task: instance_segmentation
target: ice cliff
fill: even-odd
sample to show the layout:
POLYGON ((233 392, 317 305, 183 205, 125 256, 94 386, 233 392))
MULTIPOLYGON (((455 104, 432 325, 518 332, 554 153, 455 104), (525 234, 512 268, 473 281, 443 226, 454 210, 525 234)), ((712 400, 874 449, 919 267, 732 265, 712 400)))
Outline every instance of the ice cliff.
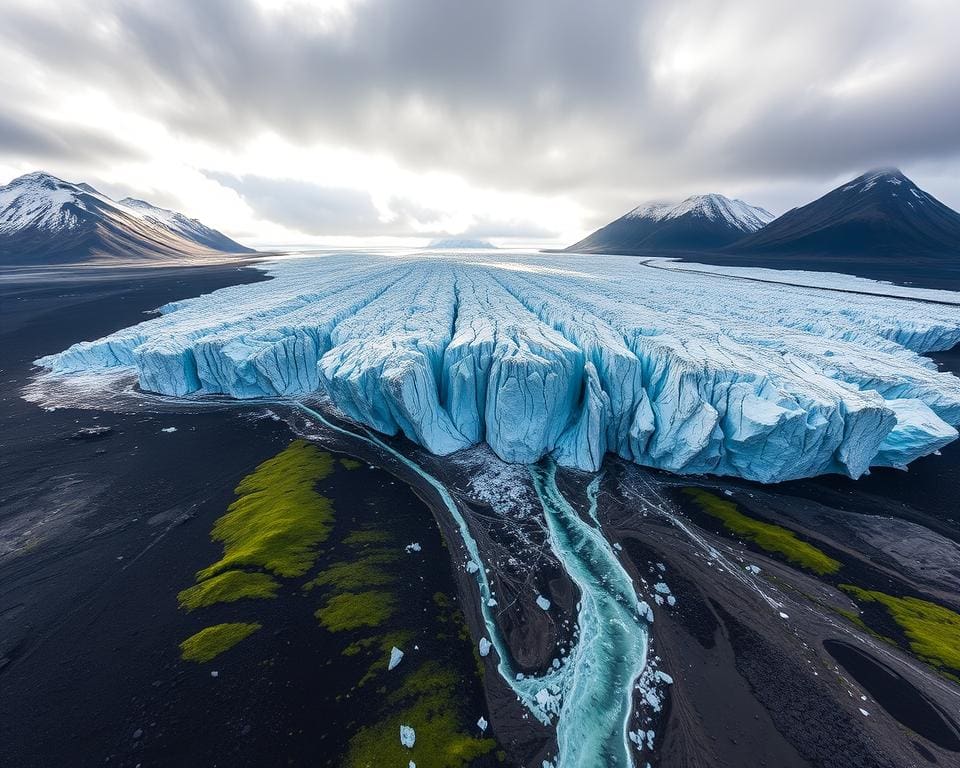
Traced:
POLYGON ((873 465, 902 466, 955 440, 960 419, 960 381, 918 354, 960 344, 960 306, 660 268, 627 257, 517 254, 420 254, 341 254, 269 264, 271 281, 234 287, 165 306, 160 317, 37 361, 57 375, 119 366, 134 370, 143 389, 175 396, 221 394, 236 398, 326 396, 341 413, 384 434, 402 434, 440 455, 484 441, 507 462, 532 462, 549 453, 562 465, 595 471, 607 451, 637 463, 676 472, 728 474, 768 482, 838 471, 856 478, 873 465))

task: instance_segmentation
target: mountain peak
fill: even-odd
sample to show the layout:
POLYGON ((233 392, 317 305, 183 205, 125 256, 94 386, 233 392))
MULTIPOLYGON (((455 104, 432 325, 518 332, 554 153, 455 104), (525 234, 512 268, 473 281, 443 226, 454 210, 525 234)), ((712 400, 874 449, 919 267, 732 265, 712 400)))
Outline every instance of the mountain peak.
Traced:
POLYGON ((157 207, 141 199, 130 197, 126 197, 118 201, 118 202, 123 205, 134 208, 144 208, 155 209, 157 207))
MULTIPOLYGON (((842 191, 847 192, 855 191, 860 192, 866 192, 880 185, 890 184, 894 187, 903 187, 907 189, 917 189, 916 185, 897 168, 893 167, 873 168, 842 186, 842 191)), ((885 191, 888 187, 880 187, 885 191)))
POLYGON ((832 190, 817 200, 792 210, 758 233, 750 235, 729 247, 738 252, 798 253, 817 255, 858 254, 935 255, 960 253, 960 215, 920 188, 897 168, 878 168, 869 171, 832 190))
POLYGON ((645 253, 710 250, 724 246, 747 234, 755 232, 774 219, 774 215, 763 209, 717 193, 692 195, 678 203, 657 201, 643 204, 567 249, 572 251, 645 253))
POLYGON ((661 222, 686 216, 718 222, 723 222, 745 233, 755 231, 774 219, 774 215, 762 208, 752 206, 738 199, 731 199, 719 193, 710 193, 691 196, 676 204, 665 202, 651 202, 643 204, 629 212, 624 218, 645 219, 657 222, 661 222))
POLYGON ((47 172, 38 170, 24 174, 13 179, 7 186, 10 187, 35 186, 40 186, 51 189, 56 188, 73 187, 76 186, 59 178, 47 172))
POLYGON ((155 207, 143 201, 129 199, 118 203, 86 183, 73 184, 44 171, 34 171, 15 178, 8 185, 0 185, 0 259, 13 259, 12 263, 33 259, 66 261, 87 259, 101 254, 175 257, 193 253, 225 252, 236 253, 250 250, 231 240, 221 233, 176 212, 155 207))

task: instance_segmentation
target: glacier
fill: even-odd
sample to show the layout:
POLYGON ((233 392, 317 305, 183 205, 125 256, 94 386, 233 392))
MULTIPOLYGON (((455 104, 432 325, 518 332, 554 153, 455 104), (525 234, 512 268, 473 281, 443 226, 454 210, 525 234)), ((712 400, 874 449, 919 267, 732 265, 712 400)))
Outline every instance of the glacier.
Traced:
POLYGON ((667 268, 629 257, 522 252, 339 252, 262 263, 272 279, 167 304, 156 318, 36 361, 56 377, 109 369, 132 371, 143 390, 179 397, 218 395, 234 398, 322 398, 343 415, 386 435, 400 434, 442 456, 484 442, 507 462, 532 463, 549 454, 562 466, 595 472, 608 452, 642 465, 680 473, 712 473, 770 482, 836 472, 858 478, 872 466, 902 467, 956 439, 960 414, 960 381, 922 355, 960 344, 960 308, 939 293, 913 289, 909 297, 882 295, 896 288, 874 282, 869 292, 834 286, 809 272, 803 286, 745 275, 667 268))

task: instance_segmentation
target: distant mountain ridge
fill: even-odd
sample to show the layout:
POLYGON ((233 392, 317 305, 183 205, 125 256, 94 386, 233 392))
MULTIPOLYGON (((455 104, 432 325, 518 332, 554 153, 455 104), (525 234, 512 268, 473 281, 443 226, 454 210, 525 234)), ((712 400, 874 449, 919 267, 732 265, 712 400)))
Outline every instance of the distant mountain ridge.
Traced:
POLYGON ((653 202, 644 203, 565 250, 591 252, 684 251, 721 248, 735 242, 747 234, 757 231, 774 219, 774 215, 762 208, 718 194, 692 195, 679 203, 653 202))
POLYGON ((883 279, 916 280, 921 276, 908 274, 905 263, 898 266, 894 257, 931 261, 942 274, 942 279, 954 279, 953 272, 960 272, 960 254, 960 215, 919 187, 897 168, 873 169, 841 185, 816 200, 776 218, 764 209, 718 195, 697 195, 677 204, 651 202, 640 206, 564 250, 576 252, 651 255, 661 254, 731 264, 829 269, 831 262, 844 270, 875 275, 883 279))
POLYGON ((18 177, 0 189, 0 263, 19 264, 75 263, 96 260, 154 260, 226 253, 249 253, 254 252, 219 232, 181 214, 130 197, 116 202, 87 183, 70 183, 44 172, 34 172, 18 177))
POLYGON ((465 238, 442 238, 431 241, 425 248, 430 249, 494 249, 495 246, 484 240, 465 238))
POLYGON ((730 253, 840 255, 856 254, 890 256, 960 255, 960 214, 921 189, 897 168, 883 168, 870 171, 836 188, 811 203, 791 210, 762 229, 739 240, 724 250, 730 253))

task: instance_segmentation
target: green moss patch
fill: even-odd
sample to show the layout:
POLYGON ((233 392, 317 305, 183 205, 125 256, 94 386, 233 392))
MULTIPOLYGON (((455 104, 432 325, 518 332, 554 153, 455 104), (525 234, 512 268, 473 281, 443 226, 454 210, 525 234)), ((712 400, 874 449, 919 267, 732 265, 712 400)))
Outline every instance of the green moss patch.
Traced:
POLYGON ((340 463, 345 469, 350 470, 360 469, 363 465, 363 463, 357 460, 350 458, 341 458, 340 463))
POLYGON ((314 613, 322 625, 332 632, 348 631, 362 627, 373 627, 381 625, 393 615, 396 605, 396 600, 390 592, 375 590, 361 592, 343 592, 330 597, 326 604, 314 613))
POLYGON ((387 568, 399 559, 399 553, 389 550, 380 550, 364 555, 355 561, 341 561, 332 564, 322 571, 313 579, 302 586, 307 590, 322 586, 331 586, 343 591, 358 591, 371 587, 382 587, 393 583, 396 576, 387 568))
POLYGON ((189 611, 219 603, 233 602, 242 599, 267 599, 275 597, 280 584, 267 573, 230 570, 216 575, 180 592, 178 596, 179 605, 189 611))
POLYGON ((366 667, 351 692, 367 686, 377 687, 376 703, 368 706, 361 720, 368 723, 353 732, 344 765, 349 767, 405 765, 412 761, 420 768, 465 767, 498 748, 494 738, 483 738, 470 724, 477 714, 463 711, 464 686, 472 684, 452 663, 458 653, 472 647, 465 626, 458 642, 460 615, 451 599, 443 593, 423 594, 425 610, 399 611, 417 583, 398 578, 397 568, 403 556, 401 547, 389 546, 394 537, 379 529, 360 529, 345 536, 342 542, 353 548, 354 557, 347 556, 322 568, 303 588, 307 590, 321 590, 324 602, 314 615, 329 632, 349 632, 342 655, 366 667), (436 648, 430 655, 417 653, 416 645, 425 641, 425 626, 434 623, 447 629, 442 642, 427 641, 436 648), (410 725, 416 730, 416 743, 411 751, 399 744, 400 725, 410 725), (406 652, 400 666, 388 672, 391 650, 394 646, 406 652))
POLYGON ((262 627, 259 623, 226 623, 207 627, 183 641, 180 645, 182 658, 189 661, 202 662, 209 661, 231 648, 262 627))
POLYGON ((249 567, 261 568, 282 577, 297 577, 307 572, 316 559, 316 546, 327 538, 333 523, 332 503, 315 490, 315 484, 332 472, 334 464, 332 456, 303 440, 297 440, 275 457, 261 464, 236 487, 238 497, 229 507, 227 513, 217 520, 211 538, 224 544, 224 558, 197 573, 198 582, 226 571, 249 567))
POLYGON ((392 714, 374 725, 360 728, 351 740, 346 765, 352 768, 387 765, 404 765, 410 760, 420 768, 462 768, 474 760, 495 750, 496 742, 491 738, 480 738, 461 731, 458 698, 459 679, 455 674, 430 660, 404 676, 402 685, 386 699, 392 714), (399 741, 400 724, 414 727, 416 738, 413 749, 404 748, 399 741))
POLYGON ((390 652, 393 646, 403 649, 414 641, 414 633, 407 630, 400 630, 381 635, 376 635, 360 639, 347 646, 342 652, 344 656, 353 656, 363 652, 368 652, 375 650, 384 654, 389 659, 390 652))
POLYGON ((343 539, 343 543, 353 546, 361 546, 377 544, 384 544, 390 541, 391 537, 387 532, 380 530, 365 529, 351 532, 343 539))
POLYGON ((768 551, 779 553, 789 561, 820 575, 835 573, 839 570, 841 563, 814 546, 801 540, 791 531, 785 528, 749 517, 740 512, 735 503, 728 501, 700 488, 685 488, 684 492, 692 498, 704 512, 722 521, 726 529, 768 551))
POLYGON ((896 597, 882 592, 862 589, 853 585, 845 584, 840 587, 857 600, 882 604, 907 638, 910 648, 916 656, 935 666, 960 672, 960 614, 937 604, 914 597, 896 597))

